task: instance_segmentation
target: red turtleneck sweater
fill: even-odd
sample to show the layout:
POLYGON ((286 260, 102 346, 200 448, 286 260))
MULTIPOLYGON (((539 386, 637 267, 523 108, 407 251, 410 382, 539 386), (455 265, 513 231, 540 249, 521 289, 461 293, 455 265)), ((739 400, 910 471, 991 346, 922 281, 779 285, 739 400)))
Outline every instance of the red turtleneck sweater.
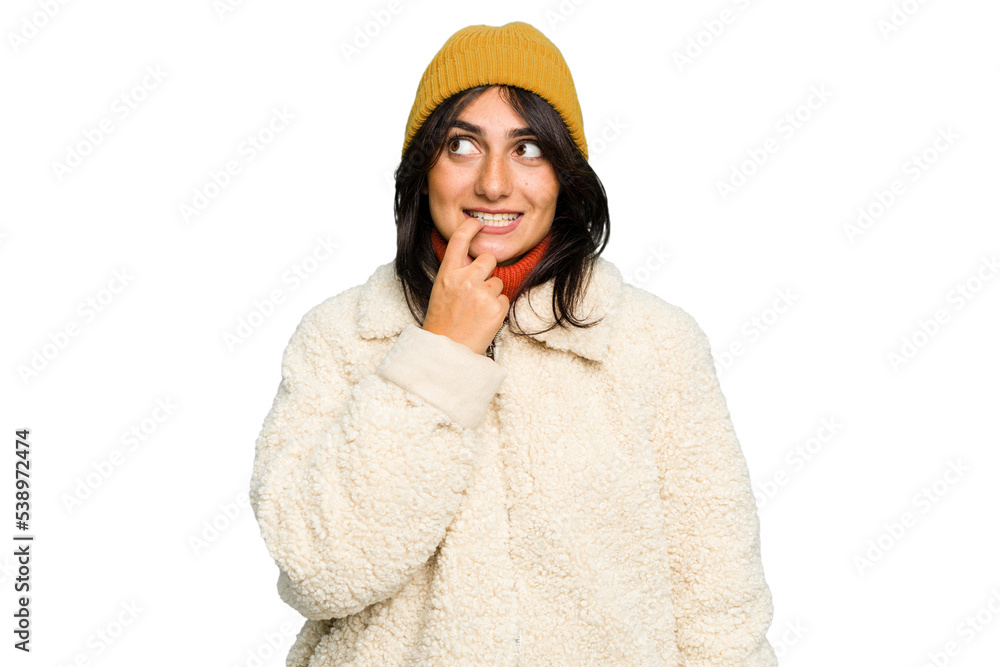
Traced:
MULTIPOLYGON (((544 254, 550 241, 552 233, 551 229, 540 242, 526 253, 516 262, 508 266, 497 265, 493 271, 492 275, 501 279, 504 286, 502 292, 508 299, 513 300, 513 295, 544 254)), ((447 247, 447 242, 434 226, 431 235, 433 247, 439 263, 442 261, 447 247)))

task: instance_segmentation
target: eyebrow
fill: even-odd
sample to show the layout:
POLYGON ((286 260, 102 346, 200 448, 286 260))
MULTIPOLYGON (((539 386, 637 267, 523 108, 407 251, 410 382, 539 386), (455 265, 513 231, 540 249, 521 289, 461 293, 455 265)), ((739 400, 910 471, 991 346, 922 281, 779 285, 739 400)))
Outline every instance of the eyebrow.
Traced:
MULTIPOLYGON (((482 128, 477 125, 469 123, 460 119, 456 119, 452 123, 450 127, 456 127, 480 136, 484 135, 482 128)), ((537 134, 530 128, 523 127, 521 128, 514 128, 508 131, 506 138, 507 140, 525 136, 533 136, 537 134)))

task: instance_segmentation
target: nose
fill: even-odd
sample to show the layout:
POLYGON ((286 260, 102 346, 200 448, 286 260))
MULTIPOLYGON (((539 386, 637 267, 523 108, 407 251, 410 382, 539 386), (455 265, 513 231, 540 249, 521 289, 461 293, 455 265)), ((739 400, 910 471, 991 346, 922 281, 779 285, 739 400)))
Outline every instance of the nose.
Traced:
POLYGON ((510 168, 505 156, 501 152, 493 151, 485 157, 476 181, 476 193, 492 201, 510 194, 511 180, 510 168))

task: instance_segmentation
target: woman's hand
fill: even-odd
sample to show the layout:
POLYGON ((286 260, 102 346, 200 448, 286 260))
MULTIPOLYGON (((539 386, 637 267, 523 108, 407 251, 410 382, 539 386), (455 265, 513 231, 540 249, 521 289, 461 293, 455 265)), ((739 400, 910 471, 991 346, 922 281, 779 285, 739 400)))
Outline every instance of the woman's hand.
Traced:
POLYGON ((509 298, 502 294, 503 282, 498 278, 491 275, 498 262, 492 254, 482 254, 473 260, 467 255, 471 241, 483 226, 484 222, 473 216, 461 224, 451 236, 432 288, 426 315, 422 329, 442 335, 465 345, 478 354, 484 353, 503 323, 509 308, 509 298))

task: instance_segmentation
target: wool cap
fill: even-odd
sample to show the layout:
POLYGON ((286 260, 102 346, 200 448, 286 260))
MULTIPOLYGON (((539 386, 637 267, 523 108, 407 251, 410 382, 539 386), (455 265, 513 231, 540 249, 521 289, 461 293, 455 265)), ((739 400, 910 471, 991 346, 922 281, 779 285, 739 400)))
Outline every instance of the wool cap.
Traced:
POLYGON ((562 118, 574 142, 586 160, 588 152, 584 134, 582 114, 571 74, 562 54, 555 45, 536 28, 524 22, 511 22, 502 26, 474 25, 460 29, 449 38, 435 56, 422 75, 408 119, 403 147, 404 155, 417 131, 436 107, 456 93, 479 86, 505 84, 529 90, 547 101, 562 118))

